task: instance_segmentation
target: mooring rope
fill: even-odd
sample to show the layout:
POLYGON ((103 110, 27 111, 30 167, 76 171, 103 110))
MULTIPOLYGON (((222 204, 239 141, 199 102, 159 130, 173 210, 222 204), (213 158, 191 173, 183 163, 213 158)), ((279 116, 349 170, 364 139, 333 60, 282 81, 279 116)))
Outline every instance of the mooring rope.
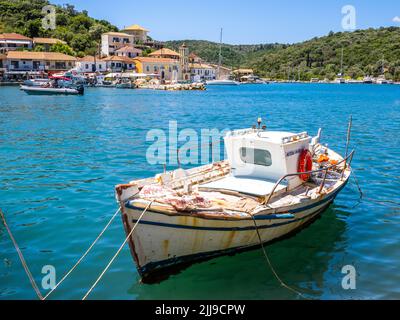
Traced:
POLYGON ((249 214, 251 217, 255 226, 255 229, 264 255, 270 268, 273 273, 275 277, 281 285, 282 286, 289 290, 293 292, 304 299, 308 300, 312 300, 311 299, 303 295, 302 293, 286 284, 279 276, 272 264, 270 259, 265 249, 261 236, 259 232, 258 226, 254 217, 252 214, 249 214))
POLYGON ((366 197, 364 192, 362 190, 358 181, 357 176, 356 178, 354 167, 352 173, 354 181, 354 182, 359 192, 360 196, 360 197, 357 203, 353 208, 357 207, 361 202, 363 199, 372 202, 376 203, 380 205, 393 207, 393 205, 398 206, 400 206, 400 203, 392 200, 378 200, 368 197, 366 197))
POLYGON ((61 284, 76 268, 88 254, 92 249, 97 242, 108 228, 119 212, 120 212, 121 208, 120 206, 118 209, 108 222, 107 224, 99 234, 97 237, 89 247, 86 251, 75 264, 63 277, 44 297, 43 300, 46 300, 61 284))
POLYGON ((2 210, 0 208, 0 215, 2 219, 4 225, 12 241, 17 252, 23 267, 30 281, 32 286, 36 293, 39 299, 42 301, 43 297, 31 273, 29 269, 21 251, 16 241, 11 232, 10 228, 9 228, 2 210))
POLYGON ((147 206, 141 214, 122 244, 119 248, 115 255, 112 258, 96 280, 87 292, 82 299, 82 300, 86 300, 86 299, 90 294, 95 287, 96 286, 107 271, 111 265, 120 253, 127 242, 133 233, 135 229, 146 212, 150 207, 154 201, 153 199, 147 206))

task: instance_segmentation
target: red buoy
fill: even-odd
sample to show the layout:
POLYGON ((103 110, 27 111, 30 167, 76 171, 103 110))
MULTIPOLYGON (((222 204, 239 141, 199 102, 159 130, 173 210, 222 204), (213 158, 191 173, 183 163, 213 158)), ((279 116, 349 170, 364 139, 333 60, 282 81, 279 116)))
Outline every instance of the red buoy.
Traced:
MULTIPOLYGON (((306 149, 304 149, 301 153, 299 159, 298 168, 298 172, 301 173, 305 172, 312 171, 312 155, 310 151, 306 149)), ((301 179, 306 182, 307 181, 310 179, 310 174, 308 174, 304 173, 299 176, 300 178, 301 179)))

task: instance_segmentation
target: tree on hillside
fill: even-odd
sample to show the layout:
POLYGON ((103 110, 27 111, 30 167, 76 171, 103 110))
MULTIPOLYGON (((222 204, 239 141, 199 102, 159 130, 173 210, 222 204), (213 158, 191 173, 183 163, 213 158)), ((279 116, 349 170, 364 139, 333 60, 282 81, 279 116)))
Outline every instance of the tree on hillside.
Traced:
POLYGON ((53 45, 52 45, 50 49, 51 52, 57 52, 62 53, 73 56, 76 54, 72 48, 66 44, 62 43, 58 43, 53 45))

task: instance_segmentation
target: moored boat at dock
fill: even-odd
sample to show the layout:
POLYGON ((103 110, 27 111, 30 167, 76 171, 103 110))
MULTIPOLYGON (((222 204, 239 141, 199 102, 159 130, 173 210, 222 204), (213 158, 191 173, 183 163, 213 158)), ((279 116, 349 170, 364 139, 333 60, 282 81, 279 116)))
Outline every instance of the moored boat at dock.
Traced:
POLYGON ((84 87, 81 85, 74 88, 62 87, 56 88, 52 87, 48 87, 30 86, 22 85, 20 89, 29 94, 38 95, 56 95, 60 94, 67 95, 80 95, 84 94, 84 87))
POLYGON ((206 84, 207 86, 212 85, 226 85, 235 86, 240 85, 240 83, 236 81, 227 79, 223 79, 225 80, 212 80, 206 81, 206 84))
POLYGON ((167 272, 169 268, 221 255, 240 252, 283 237, 303 227, 323 212, 333 201, 346 184, 351 174, 350 164, 353 156, 353 152, 344 157, 319 143, 320 133, 315 137, 311 137, 305 132, 297 134, 286 132, 279 132, 253 128, 229 132, 224 138, 227 154, 227 160, 187 170, 180 169, 162 173, 150 178, 132 181, 131 183, 116 186, 116 196, 121 208, 124 227, 129 239, 130 249, 138 270, 144 280, 158 274, 167 272))

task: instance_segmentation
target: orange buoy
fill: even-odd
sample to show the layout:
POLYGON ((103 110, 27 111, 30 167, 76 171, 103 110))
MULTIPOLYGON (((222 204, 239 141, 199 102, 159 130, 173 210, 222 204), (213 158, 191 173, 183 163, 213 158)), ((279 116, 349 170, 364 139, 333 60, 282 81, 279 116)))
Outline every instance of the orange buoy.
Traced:
POLYGON ((317 161, 319 162, 317 163, 321 163, 329 161, 329 157, 327 155, 323 154, 321 154, 318 159, 317 161))
POLYGON ((307 172, 312 170, 312 155, 310 151, 306 149, 304 149, 301 153, 299 158, 298 167, 298 172, 300 173, 304 173, 298 177, 304 181, 308 181, 310 178, 310 174, 305 173, 302 172, 307 172))

